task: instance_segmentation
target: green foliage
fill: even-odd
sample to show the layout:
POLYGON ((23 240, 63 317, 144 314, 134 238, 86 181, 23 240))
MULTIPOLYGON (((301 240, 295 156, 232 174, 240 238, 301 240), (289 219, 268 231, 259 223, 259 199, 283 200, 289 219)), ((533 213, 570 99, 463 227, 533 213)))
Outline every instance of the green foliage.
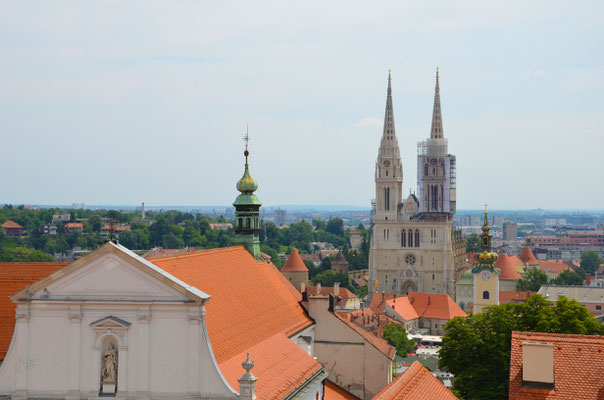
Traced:
POLYGON ((477 252, 481 250, 481 244, 479 235, 475 233, 472 233, 466 237, 466 252, 477 252))
POLYGON ((517 280, 517 290, 522 291, 532 291, 537 292, 541 286, 547 284, 548 280, 547 274, 536 267, 528 267, 525 278, 517 280))
POLYGON ((332 287, 336 282, 340 283, 340 287, 345 288, 349 288, 351 287, 349 278, 345 274, 341 273, 335 273, 330 270, 326 270, 315 275, 311 280, 314 284, 321 283, 322 286, 327 287, 332 287))
POLYGON ((383 338, 389 342, 389 344, 396 348, 396 354, 400 357, 406 357, 409 353, 413 351, 415 347, 415 343, 407 337, 407 335, 405 331, 401 325, 396 323, 390 323, 384 327, 383 334, 383 338))
POLYGON ((582 286, 584 278, 578 273, 569 269, 562 272, 555 278, 549 282, 556 285, 571 285, 582 286))
POLYGON ((329 233, 334 234, 332 235, 343 236, 344 234, 344 228, 342 219, 338 218, 333 218, 328 221, 326 225, 325 230, 329 233))
POLYGON ((364 300, 366 297, 368 293, 368 285, 363 285, 365 286, 360 286, 355 288, 355 293, 359 299, 364 300))
POLYGON ((54 261, 53 257, 39 250, 30 249, 23 247, 11 247, 0 249, 0 262, 43 262, 54 261))
POLYGON ((580 262, 580 266, 585 272, 590 274, 594 274, 602 263, 604 262, 597 252, 593 250, 586 251, 581 254, 580 262))
POLYGON ((455 387, 465 399, 507 399, 508 395, 511 340, 512 331, 527 331, 597 335, 604 335, 604 326, 599 324, 586 308, 575 300, 569 300, 562 295, 553 306, 541 295, 533 295, 524 303, 508 303, 486 308, 483 313, 469 316, 465 318, 457 317, 451 320, 446 326, 446 333, 443 339, 443 346, 439 353, 440 366, 445 368, 456 376, 455 387))

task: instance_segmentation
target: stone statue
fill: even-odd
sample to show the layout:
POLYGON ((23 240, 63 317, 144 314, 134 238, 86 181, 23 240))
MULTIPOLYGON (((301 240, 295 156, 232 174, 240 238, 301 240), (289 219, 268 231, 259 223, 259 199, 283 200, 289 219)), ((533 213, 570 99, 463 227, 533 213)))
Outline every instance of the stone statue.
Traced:
POLYGON ((105 352, 103 356, 104 360, 104 366, 101 373, 103 382, 107 381, 111 382, 115 382, 117 377, 117 355, 114 347, 112 343, 110 343, 108 348, 106 352, 105 352))

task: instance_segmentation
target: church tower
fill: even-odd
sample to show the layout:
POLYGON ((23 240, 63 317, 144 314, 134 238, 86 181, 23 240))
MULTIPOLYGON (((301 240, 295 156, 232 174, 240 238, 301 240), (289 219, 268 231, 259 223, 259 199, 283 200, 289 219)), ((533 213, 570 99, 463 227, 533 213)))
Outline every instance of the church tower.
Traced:
POLYGON ((246 133, 246 148, 244 152, 245 160, 245 167, 243 176, 237 183, 236 188, 240 193, 233 204, 236 210, 235 241, 237 244, 244 245, 253 256, 258 260, 262 260, 260 249, 259 232, 259 211, 261 204, 258 198, 254 193, 258 189, 258 184, 251 176, 249 172, 247 143, 248 137, 246 133))
POLYGON ((417 167, 420 208, 420 212, 427 213, 447 213, 454 214, 456 210, 456 159, 454 155, 448 154, 448 141, 444 136, 440 100, 439 73, 437 67, 433 110, 430 137, 426 141, 418 143, 418 163, 417 167))
POLYGON ((395 131, 392 96, 391 81, 391 75, 389 70, 386 107, 384 121, 383 132, 378 153, 375 170, 376 196, 375 221, 396 221, 397 215, 397 205, 402 202, 402 189, 403 177, 402 166, 398 142, 395 131))
POLYGON ((478 263, 472 269, 474 280, 474 306, 473 310, 475 314, 481 312, 486 307, 499 304, 499 275, 501 271, 493 265, 498 258, 497 253, 493 252, 491 246, 491 237, 489 234, 490 228, 488 224, 488 213, 485 205, 484 222, 482 229, 481 240, 482 251, 475 256, 478 263))

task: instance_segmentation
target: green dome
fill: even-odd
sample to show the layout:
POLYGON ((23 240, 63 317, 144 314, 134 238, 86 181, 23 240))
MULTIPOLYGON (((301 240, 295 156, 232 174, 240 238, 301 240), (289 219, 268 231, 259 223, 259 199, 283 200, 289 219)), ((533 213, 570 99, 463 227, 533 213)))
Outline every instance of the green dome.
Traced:
POLYGON ((252 178, 249 172, 248 165, 246 161, 245 170, 242 178, 237 182, 236 189, 242 193, 252 193, 257 190, 258 186, 257 182, 252 178))

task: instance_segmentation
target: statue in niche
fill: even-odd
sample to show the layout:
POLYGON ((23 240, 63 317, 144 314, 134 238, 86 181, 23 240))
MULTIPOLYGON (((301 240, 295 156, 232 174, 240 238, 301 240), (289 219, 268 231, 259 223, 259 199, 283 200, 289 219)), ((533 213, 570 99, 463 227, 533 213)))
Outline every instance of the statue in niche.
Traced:
POLYGON ((104 360, 104 366, 101 373, 103 382, 107 381, 110 382, 115 382, 117 377, 117 354, 113 345, 113 343, 109 343, 109 347, 103 356, 104 360))

